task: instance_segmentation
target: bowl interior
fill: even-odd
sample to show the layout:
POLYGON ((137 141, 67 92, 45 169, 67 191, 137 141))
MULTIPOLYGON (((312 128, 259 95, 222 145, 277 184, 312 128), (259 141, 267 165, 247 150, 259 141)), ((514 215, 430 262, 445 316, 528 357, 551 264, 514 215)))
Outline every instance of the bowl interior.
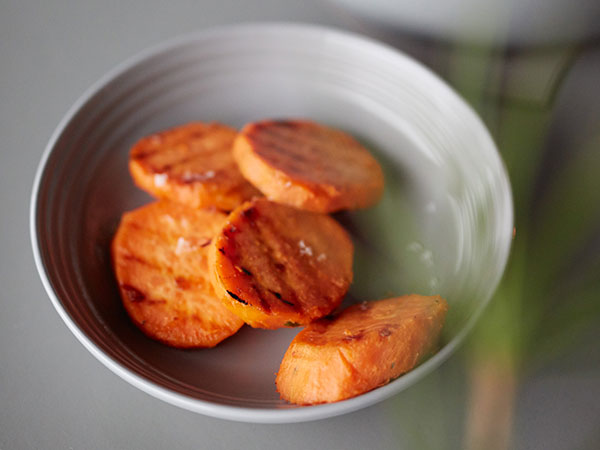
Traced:
POLYGON ((410 59, 386 47, 357 36, 318 27, 272 25, 227 27, 182 39, 142 55, 113 72, 85 95, 57 130, 40 168, 32 208, 34 246, 43 279, 60 313, 82 342, 112 369, 146 391, 193 410, 224 417, 268 421, 302 420, 310 415, 293 411, 314 409, 327 416, 362 406, 399 391, 446 358, 449 351, 439 353, 419 367, 415 375, 401 377, 386 387, 334 406, 299 408, 280 401, 274 385, 274 375, 286 349, 297 330, 257 330, 246 327, 214 349, 187 351, 169 348, 146 338, 130 321, 121 304, 110 264, 109 245, 122 213, 152 200, 133 185, 127 166, 129 147, 143 135, 193 120, 220 121, 236 127, 261 118, 305 117, 344 129, 364 142, 385 167, 386 188, 383 200, 370 210, 335 215, 350 231, 355 241, 355 280, 346 303, 409 293, 438 293, 449 299, 450 311, 443 338, 447 348, 453 348, 494 291, 507 259, 512 227, 512 208, 507 178, 490 136, 473 112, 434 75, 410 59))

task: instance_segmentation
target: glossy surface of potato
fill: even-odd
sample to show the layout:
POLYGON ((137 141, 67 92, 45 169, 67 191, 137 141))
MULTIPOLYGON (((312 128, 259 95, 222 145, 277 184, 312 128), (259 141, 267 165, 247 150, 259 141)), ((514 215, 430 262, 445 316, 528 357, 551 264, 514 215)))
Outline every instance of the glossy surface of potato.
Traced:
POLYGON ((313 404, 333 402, 353 397, 385 384, 413 368, 434 349, 444 322, 447 309, 447 302, 439 296, 408 295, 401 297, 363 303, 349 307, 332 319, 322 319, 308 326, 295 337, 283 358, 276 380, 277 388, 282 398, 295 404, 313 404))
POLYGON ((353 245, 346 232, 334 219, 328 216, 301 210, 271 202, 263 198, 247 202, 231 213, 225 226, 214 241, 211 251, 211 270, 216 291, 227 307, 253 327, 274 328, 306 324, 333 311, 341 302, 352 280, 352 267, 353 245))
POLYGON ((217 123, 209 123, 193 122, 142 138, 131 149, 129 167, 132 176, 139 187, 157 198, 173 200, 196 208, 213 206, 229 211, 259 193, 255 188, 243 178, 232 156, 232 147, 236 132, 233 128, 217 123))
POLYGON ((243 325, 242 320, 226 309, 217 298, 209 280, 208 259, 208 248, 213 238, 226 221, 226 215, 215 210, 195 210, 176 203, 163 201, 150 204, 124 214, 112 244, 113 264, 124 306, 134 323, 148 336, 171 346, 184 348, 199 347, 212 347, 233 334, 243 325))
POLYGON ((372 205, 378 201, 382 194, 384 181, 381 167, 369 152, 351 136, 343 132, 314 122, 302 120, 258 121, 246 125, 235 140, 234 155, 240 169, 246 178, 271 200, 303 209, 319 212, 330 212, 346 209, 364 208, 372 205))

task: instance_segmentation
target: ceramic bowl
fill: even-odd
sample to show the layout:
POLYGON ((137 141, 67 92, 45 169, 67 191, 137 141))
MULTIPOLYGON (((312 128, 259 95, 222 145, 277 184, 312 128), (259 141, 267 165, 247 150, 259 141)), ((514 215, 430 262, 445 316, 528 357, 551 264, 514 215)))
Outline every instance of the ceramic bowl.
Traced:
POLYGON ((512 236, 512 199, 505 169, 489 133, 472 109, 438 77, 416 61, 391 48, 359 35, 317 26, 281 24, 256 24, 222 27, 177 39, 144 52, 116 68, 91 87, 72 107, 51 137, 36 175, 31 203, 31 232, 34 254, 41 279, 58 313, 80 342, 109 369, 140 389, 160 399, 195 412, 233 420, 271 423, 313 420, 350 412, 385 399, 410 386, 445 360, 460 343, 494 292, 505 267, 512 236), (441 294, 448 299, 450 310, 439 351, 415 369, 383 387, 342 402, 303 408, 280 401, 273 382, 282 356, 298 329, 264 330, 245 328, 213 349, 178 350, 150 340, 133 325, 122 306, 111 267, 109 245, 122 213, 152 200, 133 185, 127 166, 129 148, 141 136, 190 121, 220 121, 236 127, 253 120, 284 117, 309 118, 346 130, 365 143, 385 167, 386 191, 378 206, 364 211, 336 215, 356 239, 355 280, 346 302, 369 300, 412 292, 441 294))

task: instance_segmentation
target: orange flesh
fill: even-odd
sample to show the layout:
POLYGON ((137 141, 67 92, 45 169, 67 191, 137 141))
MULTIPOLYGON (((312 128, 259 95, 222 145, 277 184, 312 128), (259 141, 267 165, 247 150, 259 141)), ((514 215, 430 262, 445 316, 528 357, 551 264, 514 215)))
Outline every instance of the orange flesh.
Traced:
POLYGON ((134 145, 130 153, 129 168, 135 183, 141 188, 157 198, 173 200, 195 208, 214 206, 227 211, 232 210, 241 203, 260 193, 243 178, 233 158, 232 147, 236 132, 233 128, 217 123, 206 123, 195 122, 158 133, 143 138, 134 145))
POLYGON ((352 265, 353 245, 346 232, 335 220, 328 216, 299 210, 262 199, 256 199, 242 205, 231 213, 225 226, 213 242, 211 253, 212 280, 218 295, 227 307, 252 327, 273 328, 306 324, 333 311, 341 302, 352 280, 352 265))
POLYGON ((383 385, 413 368, 434 349, 443 325, 448 306, 446 301, 438 296, 410 295, 355 305, 348 308, 332 320, 322 319, 308 326, 295 337, 284 356, 276 380, 277 388, 282 398, 290 402, 303 405, 333 402, 353 397, 383 385))
POLYGON ((346 209, 364 208, 375 204, 383 193, 383 174, 380 166, 367 150, 349 135, 338 130, 309 121, 294 120, 292 121, 265 121, 248 124, 242 130, 235 141, 233 153, 241 171, 248 180, 270 199, 277 202, 316 212, 330 212, 346 209))
POLYGON ((212 347, 233 334, 243 325, 243 321, 226 309, 216 297, 209 279, 208 258, 208 248, 213 238, 226 221, 226 215, 215 210, 194 210, 178 204, 164 201, 153 203, 124 214, 112 244, 113 264, 123 303, 132 320, 145 334, 168 345, 184 348, 201 347, 212 347))

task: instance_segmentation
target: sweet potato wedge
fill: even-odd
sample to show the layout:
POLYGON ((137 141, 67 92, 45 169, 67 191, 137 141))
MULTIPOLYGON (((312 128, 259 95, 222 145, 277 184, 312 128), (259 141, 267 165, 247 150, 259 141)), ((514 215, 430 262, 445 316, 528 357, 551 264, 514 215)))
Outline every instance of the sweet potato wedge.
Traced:
POLYGON ((301 331, 294 339, 285 354, 276 378, 277 388, 282 398, 290 402, 303 405, 333 402, 353 397, 385 384, 411 369, 434 348, 444 322, 447 309, 447 302, 439 296, 426 297, 417 295, 399 297, 354 305, 344 310, 335 318, 318 320, 301 331))
POLYGON ((173 202, 162 201, 153 203, 124 214, 112 243, 113 264, 123 303, 132 320, 145 334, 168 345, 181 348, 212 347, 233 334, 243 325, 243 321, 228 310, 216 296, 209 279, 208 260, 208 249, 211 241, 226 221, 226 214, 213 210, 192 209, 173 202))
POLYGON ((353 245, 345 230, 330 216, 300 210, 259 198, 243 204, 231 213, 225 226, 213 242, 210 255, 212 279, 215 290, 226 306, 253 327, 274 329, 285 326, 304 325, 333 311, 341 302, 352 280, 352 265, 353 245))
POLYGON ((145 137, 138 141, 131 149, 129 165, 130 172, 136 184, 141 188, 157 198, 173 200, 197 208, 212 206, 228 211, 259 193, 254 187, 243 178, 232 156, 232 147, 236 132, 233 128, 217 123, 208 123, 194 122, 145 137))
POLYGON ((381 167, 369 152, 353 138, 344 132, 309 121, 295 120, 271 121, 249 123, 240 132, 234 143, 234 157, 243 175, 271 200, 277 202, 316 212, 330 212, 346 209, 365 208, 377 202, 383 191, 383 175, 381 167))

